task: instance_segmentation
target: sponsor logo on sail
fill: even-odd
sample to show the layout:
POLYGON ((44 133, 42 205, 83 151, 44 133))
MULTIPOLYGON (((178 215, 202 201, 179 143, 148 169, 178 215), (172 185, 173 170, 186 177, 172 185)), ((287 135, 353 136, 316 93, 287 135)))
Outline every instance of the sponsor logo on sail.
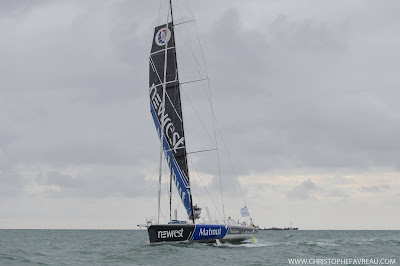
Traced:
POLYGON ((178 230, 170 230, 158 231, 158 238, 183 238, 183 228, 182 228, 178 230))
POLYGON ((167 156, 168 164, 173 167, 173 180, 177 187, 179 195, 183 202, 188 213, 192 212, 191 211, 190 206, 190 202, 186 196, 188 187, 188 182, 187 178, 176 163, 175 160, 171 163, 172 157, 172 153, 176 154, 178 150, 184 148, 184 137, 181 137, 179 133, 175 131, 175 127, 169 115, 162 104, 162 100, 160 96, 154 83, 150 88, 150 95, 151 103, 160 125, 159 130, 159 136, 161 136, 161 129, 164 133, 164 137, 170 146, 168 147, 164 145, 164 152, 167 156), (169 152, 165 149, 171 149, 171 152, 169 152))
POLYGON ((162 104, 162 100, 160 96, 157 92, 156 86, 153 84, 150 89, 151 100, 155 111, 162 128, 160 129, 164 131, 164 135, 168 141, 171 146, 171 148, 176 154, 178 150, 184 146, 184 137, 181 137, 179 133, 175 131, 175 128, 171 118, 170 118, 168 114, 165 110, 165 106, 162 104))
POLYGON ((170 40, 171 36, 171 31, 167 28, 162 28, 156 33, 155 37, 155 41, 158 46, 163 46, 170 40))

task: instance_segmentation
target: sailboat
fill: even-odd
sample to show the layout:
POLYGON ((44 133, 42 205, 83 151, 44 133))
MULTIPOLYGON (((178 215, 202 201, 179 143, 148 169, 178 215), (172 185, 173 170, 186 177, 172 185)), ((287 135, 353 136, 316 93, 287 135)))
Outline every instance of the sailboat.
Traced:
MULTIPOLYGON (((200 218, 201 210, 193 201, 188 166, 184 127, 184 121, 182 112, 180 86, 176 53, 173 14, 171 0, 169 0, 166 23, 155 27, 149 61, 149 87, 150 109, 160 142, 160 168, 158 198, 158 220, 146 224, 148 232, 150 243, 193 241, 214 242, 218 244, 225 241, 239 241, 254 238, 258 231, 258 227, 253 225, 239 224, 230 219, 219 221, 212 221, 208 208, 206 209, 210 221, 206 223, 200 223, 196 221, 200 218), (159 219, 160 215, 160 200, 162 163, 164 158, 170 172, 170 223, 161 224, 159 219), (179 221, 176 217, 172 220, 171 209, 172 184, 175 184, 189 221, 179 221)), ((242 216, 248 216, 247 205, 242 210, 242 216)))

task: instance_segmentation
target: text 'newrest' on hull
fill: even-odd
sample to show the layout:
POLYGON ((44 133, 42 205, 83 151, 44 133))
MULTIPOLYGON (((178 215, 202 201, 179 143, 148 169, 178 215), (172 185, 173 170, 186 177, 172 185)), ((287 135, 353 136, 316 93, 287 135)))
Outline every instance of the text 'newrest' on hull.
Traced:
POLYGON ((175 225, 177 224, 166 224, 162 225, 152 225, 148 227, 148 230, 150 243, 175 242, 191 241, 208 242, 214 242, 217 238, 222 242, 235 242, 253 238, 258 231, 259 230, 255 227, 235 226, 225 225, 187 224, 175 225))

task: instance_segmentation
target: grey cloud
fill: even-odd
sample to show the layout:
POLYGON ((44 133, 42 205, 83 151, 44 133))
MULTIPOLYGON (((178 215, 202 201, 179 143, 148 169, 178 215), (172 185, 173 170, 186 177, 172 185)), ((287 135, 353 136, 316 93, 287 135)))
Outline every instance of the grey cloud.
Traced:
POLYGON ((390 186, 386 185, 382 185, 376 186, 378 185, 375 185, 371 186, 362 186, 360 189, 361 192, 371 193, 375 193, 390 189, 390 186))
POLYGON ((44 2, 46 1, 44 0, 40 0, 33 2, 28 0, 12 1, 7 0, 5 1, 1 1, 0 6, 0 13, 1 15, 11 17, 16 16, 20 16, 24 14, 28 11, 35 6, 44 2))
POLYGON ((341 176, 343 175, 338 175, 334 176, 334 177, 330 179, 333 184, 339 185, 343 185, 354 184, 355 182, 352 178, 341 176))
POLYGON ((90 172, 83 171, 76 175, 71 175, 60 173, 54 171, 46 172, 44 177, 41 181, 39 177, 37 180, 41 185, 55 185, 59 187, 59 190, 52 190, 47 192, 47 197, 94 197, 99 198, 113 196, 120 196, 132 198, 141 197, 149 197, 155 195, 157 188, 156 182, 145 180, 145 175, 135 174, 131 174, 126 170, 131 170, 134 172, 133 168, 123 169, 116 167, 111 167, 111 168, 99 166, 98 165, 97 170, 90 172))
POLYGON ((327 198, 328 197, 336 199, 345 199, 349 198, 349 195, 345 190, 341 189, 330 189, 324 194, 327 198))
MULTIPOLYGON (((50 185, 55 185, 59 186, 63 188, 77 188, 82 187, 84 180, 79 178, 74 178, 73 176, 61 173, 59 173, 55 171, 50 171, 46 173, 46 183, 50 185)), ((84 188, 81 189, 84 190, 84 188)))
POLYGON ((5 197, 11 197, 9 198, 17 197, 23 194, 23 190, 24 180, 18 173, 16 170, 12 169, 7 169, 3 168, 0 172, 0 184, 1 182, 0 190, 0 198, 5 197))
POLYGON ((303 200, 310 200, 315 199, 316 195, 320 198, 338 200, 348 199, 349 197, 348 191, 339 186, 333 186, 325 187, 317 184, 310 179, 308 179, 287 192, 287 197, 292 199, 303 200))
POLYGON ((330 27, 323 22, 312 19, 307 19, 296 21, 290 21, 290 18, 284 15, 280 15, 268 26, 268 32, 272 39, 274 39, 288 49, 301 49, 313 53, 317 53, 325 51, 336 52, 340 52, 340 50, 346 49, 346 36, 348 31, 346 22, 335 27, 330 27))
MULTIPOLYGON (((283 46, 282 37, 272 35, 268 38, 257 32, 251 32, 241 28, 240 19, 235 11, 229 11, 219 23, 209 40, 214 45, 211 54, 213 75, 220 77, 214 84, 217 89, 216 97, 222 105, 216 107, 218 113, 227 119, 220 121, 227 141, 233 149, 233 153, 243 155, 236 161, 240 169, 263 169, 309 167, 366 169, 371 166, 394 167, 398 166, 399 148, 399 108, 392 101, 398 98, 396 75, 387 66, 377 67, 363 63, 365 56, 378 60, 386 55, 377 53, 369 54, 356 44, 348 43, 353 33, 350 26, 346 34, 340 35, 346 25, 341 24, 325 26, 317 21, 285 21, 272 23, 269 29, 273 32, 274 27, 294 28, 292 31, 275 30, 287 35, 293 47, 283 46), (302 45, 309 48, 309 38, 321 41, 324 49, 310 49, 304 56, 302 45), (381 79, 386 74, 388 81, 375 88, 376 84, 367 81, 364 77, 372 77, 376 81, 381 79), (298 32, 308 31, 306 39, 300 38, 298 32), (233 40, 241 40, 238 46, 232 47, 233 40), (225 42, 217 42, 217 36, 225 42)), ((369 36, 358 36, 362 41, 369 36)), ((397 65, 396 61, 392 58, 391 63, 397 65)), ((373 45, 366 42, 363 46, 373 45)))
POLYGON ((313 196, 313 192, 318 191, 321 189, 311 180, 309 179, 305 181, 304 181, 299 185, 294 188, 287 193, 287 195, 290 199, 291 198, 302 200, 307 200, 312 198, 313 196))

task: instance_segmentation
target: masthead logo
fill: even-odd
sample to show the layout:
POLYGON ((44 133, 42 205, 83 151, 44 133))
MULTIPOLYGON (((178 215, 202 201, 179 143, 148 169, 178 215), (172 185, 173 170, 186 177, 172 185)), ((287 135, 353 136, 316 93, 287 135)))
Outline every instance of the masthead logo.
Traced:
POLYGON ((162 28, 156 33, 155 37, 155 41, 158 46, 163 46, 170 40, 171 36, 171 31, 167 28, 162 28))

